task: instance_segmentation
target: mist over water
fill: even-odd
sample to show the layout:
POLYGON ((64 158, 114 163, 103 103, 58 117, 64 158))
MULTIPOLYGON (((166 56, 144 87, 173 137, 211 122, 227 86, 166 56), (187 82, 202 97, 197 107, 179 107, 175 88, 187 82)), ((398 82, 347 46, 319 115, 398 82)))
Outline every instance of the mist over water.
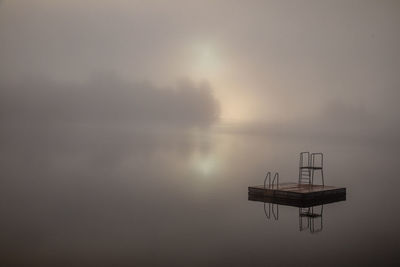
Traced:
POLYGON ((399 182, 396 178, 398 162, 395 151, 384 145, 367 146, 358 143, 350 144, 337 139, 319 140, 314 138, 240 133, 241 125, 231 126, 217 124, 207 129, 170 128, 144 129, 102 124, 56 126, 27 131, 29 126, 9 127, 2 133, 1 170, 1 254, 2 264, 45 266, 76 265, 166 266, 165 264, 202 266, 285 265, 346 265, 395 264, 399 259, 395 249, 400 218, 393 210, 393 205, 400 200, 395 190, 399 182), (265 217, 262 203, 247 201, 247 186, 261 184, 267 170, 280 172, 282 182, 297 181, 298 152, 310 147, 325 153, 325 184, 347 187, 347 201, 324 205, 323 231, 316 235, 298 231, 298 208, 280 206, 278 222, 265 217))
POLYGON ((94 1, 0 0, 0 266, 399 266, 400 217, 397 206, 400 201, 398 172, 400 141, 399 99, 400 35, 400 4, 396 1, 212 1, 94 1), (322 232, 300 231, 299 208, 279 205, 279 220, 266 216, 263 203, 248 200, 248 186, 261 185, 267 171, 280 173, 280 182, 297 182, 299 157, 301 151, 324 152, 325 184, 347 188, 346 201, 323 205, 322 232))

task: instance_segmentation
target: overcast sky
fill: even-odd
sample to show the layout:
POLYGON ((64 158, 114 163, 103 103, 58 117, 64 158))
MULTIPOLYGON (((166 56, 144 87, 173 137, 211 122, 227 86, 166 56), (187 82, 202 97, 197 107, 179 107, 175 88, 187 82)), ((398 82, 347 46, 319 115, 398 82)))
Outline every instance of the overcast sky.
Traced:
MULTIPOLYGON (((331 125, 343 120, 346 126, 363 120, 366 124, 374 123, 378 127, 398 124, 400 89, 400 1, 320 1, 182 1, 64 0, 2 0, 0 6, 0 72, 3 100, 7 97, 25 105, 20 97, 28 99, 39 90, 53 90, 75 93, 81 84, 86 90, 96 83, 98 76, 113 77, 114 82, 133 87, 131 99, 143 98, 144 103, 167 106, 160 112, 165 112, 173 101, 160 99, 173 98, 162 93, 156 96, 137 94, 139 85, 143 85, 139 91, 148 90, 155 92, 167 90, 173 94, 182 86, 182 80, 186 81, 187 91, 205 90, 198 108, 193 108, 194 120, 207 118, 210 122, 215 120, 248 122, 261 121, 269 123, 315 120, 327 120, 331 125), (21 92, 19 99, 11 95, 11 91, 21 92)), ((194 103, 200 93, 189 93, 176 101, 194 103)), ((101 94, 122 94, 117 90, 103 88, 101 94)), ((41 93, 44 99, 57 101, 48 97, 53 94, 41 93)), ((150 113, 159 111, 152 107, 150 113)))

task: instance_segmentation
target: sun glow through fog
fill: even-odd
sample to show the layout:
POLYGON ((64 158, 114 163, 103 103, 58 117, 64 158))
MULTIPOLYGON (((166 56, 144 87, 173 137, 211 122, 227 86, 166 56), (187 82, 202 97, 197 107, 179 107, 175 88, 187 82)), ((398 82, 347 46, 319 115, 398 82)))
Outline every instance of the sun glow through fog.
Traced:
POLYGON ((199 78, 208 78, 210 79, 219 77, 223 71, 224 67, 221 59, 216 48, 209 44, 198 44, 193 47, 193 68, 192 70, 193 74, 199 78))
POLYGON ((220 116, 221 120, 234 121, 242 121, 251 120, 252 116, 252 111, 249 96, 245 95, 245 91, 237 84, 235 82, 234 67, 233 63, 222 48, 211 42, 199 42, 190 46, 191 48, 189 54, 185 55, 186 59, 189 59, 185 72, 189 71, 188 76, 196 80, 205 80, 209 81, 214 91, 213 93, 220 103, 221 108, 221 112, 220 116))

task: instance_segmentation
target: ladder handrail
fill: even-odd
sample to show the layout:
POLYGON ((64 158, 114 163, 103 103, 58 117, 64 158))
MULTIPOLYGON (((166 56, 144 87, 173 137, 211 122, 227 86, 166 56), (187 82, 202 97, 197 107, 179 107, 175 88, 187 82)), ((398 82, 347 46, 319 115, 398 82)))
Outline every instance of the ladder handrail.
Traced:
POLYGON ((275 181, 276 183, 276 188, 280 187, 279 186, 279 173, 277 172, 276 171, 272 180, 272 184, 271 181, 271 173, 272 172, 268 171, 264 180, 264 188, 266 188, 267 181, 268 179, 268 188, 274 187, 275 181))
POLYGON ((266 188, 266 181, 269 177, 269 186, 268 186, 270 189, 271 185, 271 172, 267 172, 264 182, 264 188, 266 188))
POLYGON ((276 187, 278 188, 279 186, 279 174, 280 173, 276 172, 273 179, 272 184, 272 188, 274 186, 275 178, 277 181, 276 187))

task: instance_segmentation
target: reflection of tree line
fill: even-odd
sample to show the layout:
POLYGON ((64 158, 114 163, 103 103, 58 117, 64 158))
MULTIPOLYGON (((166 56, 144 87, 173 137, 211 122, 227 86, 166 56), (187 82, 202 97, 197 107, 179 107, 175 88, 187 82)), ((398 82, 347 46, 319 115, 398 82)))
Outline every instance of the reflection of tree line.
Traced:
MULTIPOLYGON (((299 231, 309 230, 310 233, 317 233, 323 231, 323 205, 318 205, 320 206, 302 207, 299 208, 299 231)), ((265 216, 269 219, 274 218, 272 219, 279 220, 279 205, 274 203, 264 203, 264 210, 265 216)))

